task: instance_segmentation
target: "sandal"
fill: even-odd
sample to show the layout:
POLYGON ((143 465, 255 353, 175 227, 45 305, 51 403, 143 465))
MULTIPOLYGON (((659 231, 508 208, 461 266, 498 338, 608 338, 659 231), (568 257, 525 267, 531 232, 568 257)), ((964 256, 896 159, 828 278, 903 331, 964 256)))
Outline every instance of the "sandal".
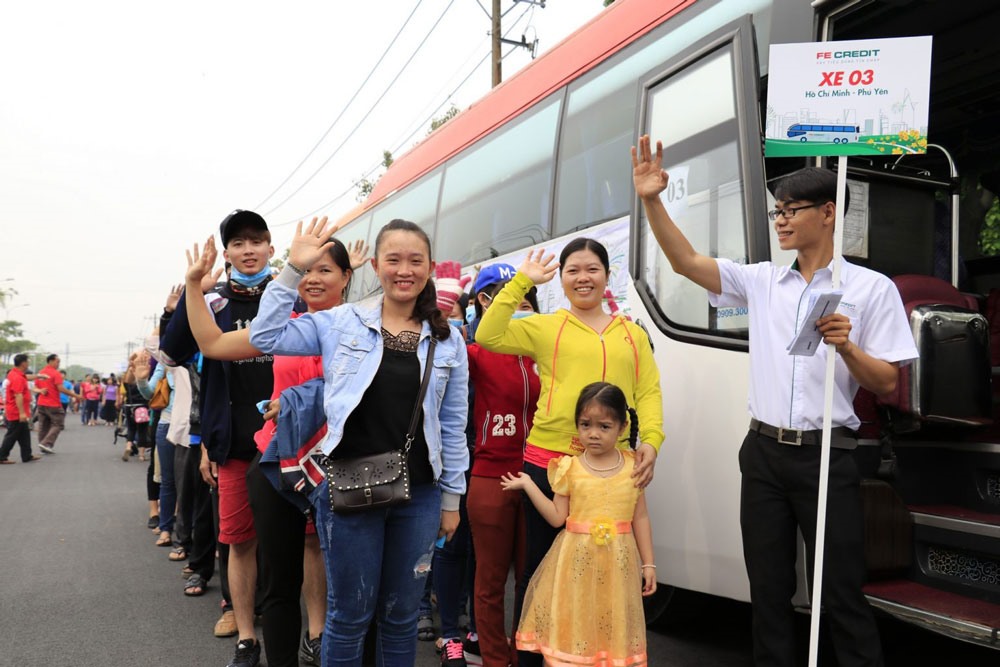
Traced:
POLYGON ((157 547, 173 547, 172 539, 169 533, 163 531, 160 536, 155 543, 157 547))
POLYGON ((200 574, 194 574, 187 579, 184 588, 184 595, 193 597, 205 595, 207 587, 207 582, 200 574))
POLYGON ((418 618, 417 631, 417 637, 419 641, 433 641, 436 637, 436 633, 433 624, 433 619, 429 616, 421 616, 418 618))
POLYGON ((168 555, 168 559, 172 561, 182 561, 187 559, 186 550, 182 547, 175 547, 168 555))

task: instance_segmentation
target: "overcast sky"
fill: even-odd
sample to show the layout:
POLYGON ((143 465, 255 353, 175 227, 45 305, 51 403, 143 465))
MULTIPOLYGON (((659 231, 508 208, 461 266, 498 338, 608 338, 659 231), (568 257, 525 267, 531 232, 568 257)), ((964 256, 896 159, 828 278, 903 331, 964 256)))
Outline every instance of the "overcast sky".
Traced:
MULTIPOLYGON (((7 3, 0 29, 0 275, 0 287, 17 289, 2 318, 21 321, 27 336, 65 359, 107 372, 118 368, 127 347, 149 331, 170 286, 183 279, 183 248, 217 230, 219 221, 233 208, 255 208, 270 222, 278 255, 287 246, 295 220, 332 200, 378 163, 385 148, 398 153, 424 135, 429 117, 447 110, 449 96, 471 72, 471 78, 450 98, 461 110, 486 93, 491 85, 488 59, 473 71, 489 50, 489 0, 407 0, 255 2, 230 1, 151 3, 99 0, 84 3, 59 0, 45 3, 7 3), (266 200, 320 140, 413 11, 413 16, 366 86, 306 162, 273 197, 266 200), (309 184, 282 203, 346 142, 309 184), (427 38, 402 75, 401 68, 427 38)), ((545 8, 504 0, 504 31, 538 39, 541 54, 602 10, 602 0, 548 0, 545 8)), ((531 60, 527 51, 506 47, 505 80, 531 60)), ((324 210, 334 217, 356 204, 353 191, 324 210)))

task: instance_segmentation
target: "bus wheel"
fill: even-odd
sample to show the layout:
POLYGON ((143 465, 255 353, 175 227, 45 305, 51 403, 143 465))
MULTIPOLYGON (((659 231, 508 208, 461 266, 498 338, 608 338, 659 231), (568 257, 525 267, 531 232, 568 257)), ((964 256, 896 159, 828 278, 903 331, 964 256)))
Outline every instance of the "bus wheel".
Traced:
POLYGON ((678 622, 698 615, 705 607, 710 596, 683 589, 661 584, 653 595, 643 599, 644 613, 647 626, 660 628, 664 628, 678 622))
POLYGON ((801 142, 805 142, 807 141, 807 137, 806 136, 802 136, 800 139, 801 142))

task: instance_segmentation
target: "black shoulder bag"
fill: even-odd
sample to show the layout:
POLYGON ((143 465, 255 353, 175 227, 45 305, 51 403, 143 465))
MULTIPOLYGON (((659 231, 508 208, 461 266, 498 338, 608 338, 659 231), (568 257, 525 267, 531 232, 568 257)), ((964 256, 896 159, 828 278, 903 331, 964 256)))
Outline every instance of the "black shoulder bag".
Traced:
POLYGON ((327 457, 324 466, 328 484, 330 508, 333 512, 350 513, 400 504, 411 500, 408 467, 408 455, 414 439, 422 405, 428 386, 437 340, 431 336, 426 364, 405 442, 402 449, 379 454, 333 460, 327 457))

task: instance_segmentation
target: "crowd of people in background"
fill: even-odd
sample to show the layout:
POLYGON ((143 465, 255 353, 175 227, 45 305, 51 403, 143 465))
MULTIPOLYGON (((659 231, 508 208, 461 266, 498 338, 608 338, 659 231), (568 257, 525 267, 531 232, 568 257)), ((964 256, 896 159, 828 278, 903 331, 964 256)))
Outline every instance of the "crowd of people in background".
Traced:
MULTIPOLYGON (((63 380, 56 354, 34 375, 19 354, 6 383, 8 432, 0 452, 0 464, 20 442, 22 461, 37 460, 23 438, 35 394, 41 450, 52 453, 67 411, 80 404, 83 425, 122 424, 122 461, 148 460, 146 486, 152 542, 183 567, 185 597, 208 594, 218 571, 221 613, 213 632, 237 640, 229 667, 257 667, 264 649, 268 665, 414 665, 417 641, 435 641, 444 667, 562 664, 647 665, 642 597, 656 592, 657 580, 645 487, 651 482, 664 436, 660 376, 645 329, 606 304, 611 266, 607 249, 595 238, 573 238, 556 256, 533 249, 518 267, 496 262, 465 271, 453 261, 435 265, 427 232, 413 222, 395 219, 378 230, 371 256, 363 243, 345 247, 325 218, 299 224, 280 272, 272 270, 273 247, 267 224, 256 212, 236 210, 222 221, 219 232, 225 265, 218 270, 214 236, 188 252, 184 284, 170 288, 158 328, 130 359, 122 378, 63 380), (355 271, 367 263, 373 268, 382 292, 355 303, 345 301, 355 271), (567 306, 541 313, 536 289, 558 277, 567 306), (516 578, 513 600, 504 594, 510 573, 516 578), (504 612, 513 606, 515 624, 507 627, 504 612)), ((633 154, 634 181, 653 231, 675 270, 708 289, 713 301, 746 303, 752 288, 772 294, 771 275, 696 254, 658 199, 667 182, 660 151, 644 136, 633 154)), ((800 252, 792 271, 826 276, 834 217, 833 176, 822 170, 803 170, 778 183, 775 213, 781 243, 800 252)), ((774 559, 762 543, 770 513, 744 517, 744 541, 755 607, 755 654, 786 653, 790 594, 773 583, 791 572, 795 559, 774 559)), ((885 390, 900 364, 914 355, 899 308, 885 310, 880 341, 868 339, 871 355, 852 342, 850 319, 832 314, 817 325, 862 385, 885 390)), ((745 504, 785 505, 788 479, 772 479, 763 460, 787 452, 757 417, 759 396, 751 389, 753 422, 742 452, 745 504)), ((860 555, 845 546, 844 557, 828 574, 837 596, 828 606, 838 631, 864 638, 865 650, 877 657, 877 636, 851 560, 860 555)), ((844 471, 834 542, 849 542, 861 521, 849 510, 859 482, 856 471, 844 471)), ((777 540, 793 556, 795 521, 777 540)), ((751 343, 767 336, 751 329, 751 343)))

